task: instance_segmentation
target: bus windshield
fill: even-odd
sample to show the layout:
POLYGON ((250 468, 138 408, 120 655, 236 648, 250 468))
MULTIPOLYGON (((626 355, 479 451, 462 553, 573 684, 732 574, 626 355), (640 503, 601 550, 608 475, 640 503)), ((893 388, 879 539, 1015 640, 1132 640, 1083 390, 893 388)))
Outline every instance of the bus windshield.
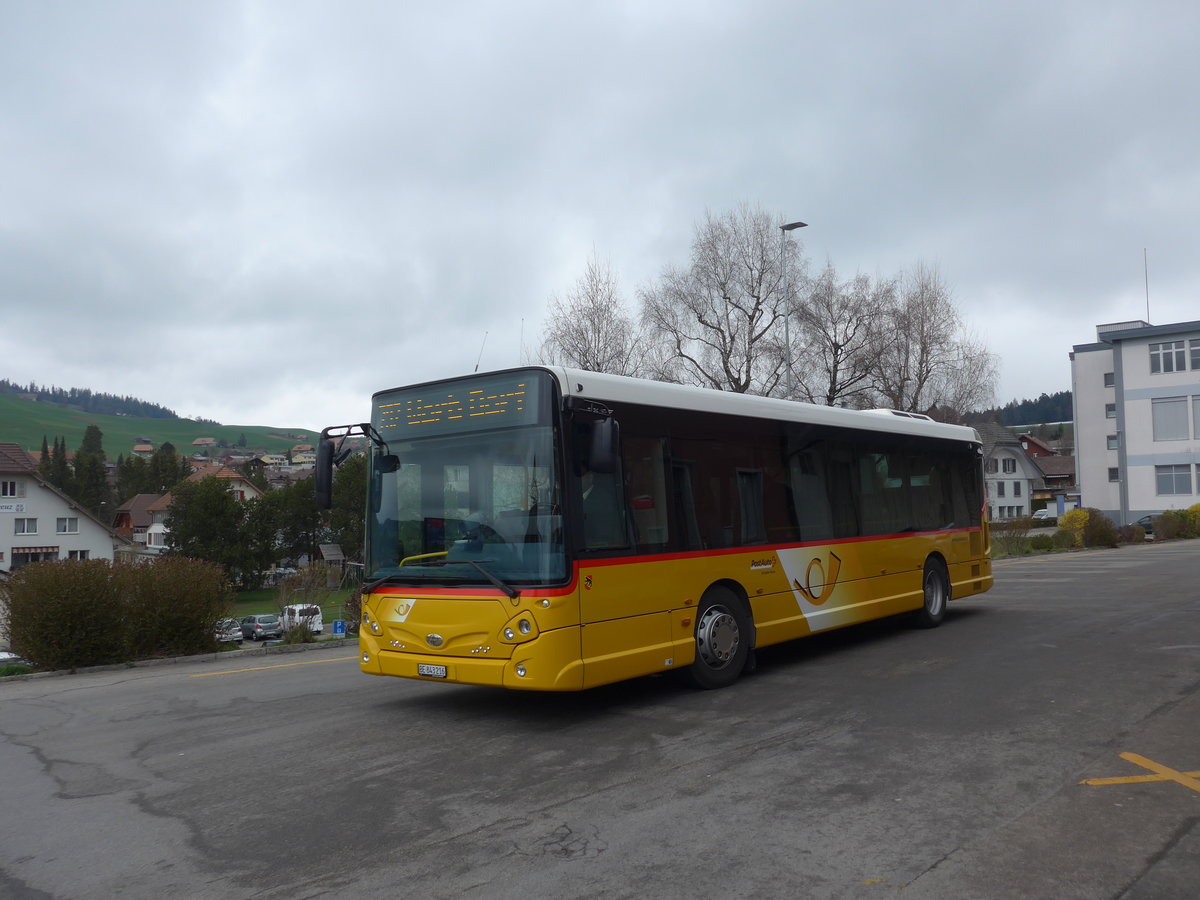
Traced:
POLYGON ((559 582, 566 578, 558 468, 548 383, 537 383, 537 373, 525 372, 518 402, 511 387, 475 378, 438 386, 437 391, 409 389, 376 396, 376 422, 388 445, 371 454, 369 507, 365 579, 404 584, 467 584, 496 583, 514 587, 559 582), (513 427, 482 427, 499 422, 513 427))

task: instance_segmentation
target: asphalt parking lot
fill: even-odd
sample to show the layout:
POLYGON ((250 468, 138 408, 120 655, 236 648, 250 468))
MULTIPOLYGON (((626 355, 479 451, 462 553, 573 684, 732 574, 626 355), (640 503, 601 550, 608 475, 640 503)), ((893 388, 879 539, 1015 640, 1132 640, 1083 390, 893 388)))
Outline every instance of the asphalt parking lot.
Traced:
POLYGON ((17 898, 300 897, 744 897, 1155 900, 1193 897, 1200 877, 1200 620, 1200 543, 1171 543, 996 562, 997 587, 986 595, 954 603, 943 627, 924 632, 892 619, 761 651, 758 670, 729 689, 700 693, 662 676, 576 694, 540 696, 361 675, 353 645, 248 650, 170 664, 0 683, 0 782, 20 820, 0 823, 0 896, 17 898))

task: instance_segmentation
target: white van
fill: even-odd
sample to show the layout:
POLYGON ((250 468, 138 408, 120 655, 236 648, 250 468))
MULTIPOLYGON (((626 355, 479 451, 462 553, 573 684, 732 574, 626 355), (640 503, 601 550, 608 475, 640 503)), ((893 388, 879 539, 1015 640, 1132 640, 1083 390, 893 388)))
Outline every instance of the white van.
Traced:
POLYGON ((301 624, 307 624, 311 632, 320 635, 323 631, 323 621, 321 607, 316 605, 293 604, 284 606, 281 613, 281 618, 285 630, 289 630, 301 624))

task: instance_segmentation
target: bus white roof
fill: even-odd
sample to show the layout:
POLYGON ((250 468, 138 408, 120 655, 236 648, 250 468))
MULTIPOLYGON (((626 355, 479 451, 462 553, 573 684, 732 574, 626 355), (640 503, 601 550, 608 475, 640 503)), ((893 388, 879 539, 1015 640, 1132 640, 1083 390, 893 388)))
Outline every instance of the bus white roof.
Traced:
POLYGON ((778 420, 818 424, 836 427, 915 435, 980 443, 980 437, 973 428, 936 422, 926 416, 890 410, 861 411, 626 377, 558 367, 544 367, 558 378, 563 395, 616 403, 622 402, 778 420))

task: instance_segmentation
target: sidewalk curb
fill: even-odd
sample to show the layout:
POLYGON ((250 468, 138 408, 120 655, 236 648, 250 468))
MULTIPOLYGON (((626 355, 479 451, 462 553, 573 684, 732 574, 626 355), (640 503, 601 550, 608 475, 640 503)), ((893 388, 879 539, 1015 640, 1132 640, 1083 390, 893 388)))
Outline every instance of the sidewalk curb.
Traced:
POLYGON ((357 637, 266 647, 253 647, 235 650, 174 657, 142 660, 107 665, 45 671, 0 677, 0 685, 12 681, 23 681, 33 679, 126 670, 195 662, 211 662, 241 658, 303 652, 330 647, 340 647, 352 644, 357 647, 357 637))

